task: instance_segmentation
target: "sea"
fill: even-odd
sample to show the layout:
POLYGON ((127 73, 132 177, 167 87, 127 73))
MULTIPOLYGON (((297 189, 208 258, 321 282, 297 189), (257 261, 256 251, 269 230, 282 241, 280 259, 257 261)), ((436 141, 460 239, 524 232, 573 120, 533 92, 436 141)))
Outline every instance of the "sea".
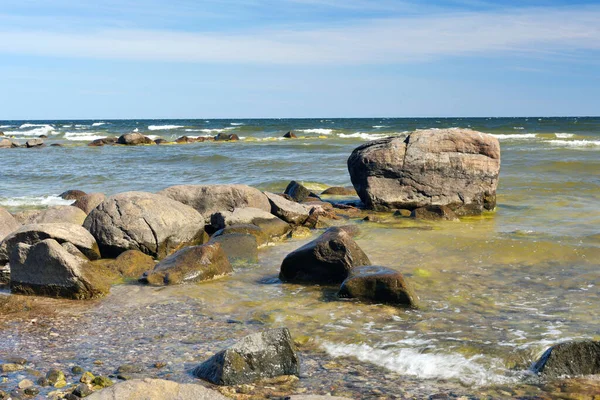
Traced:
MULTIPOLYGON (((136 190, 155 192, 172 185, 238 183, 280 193, 291 180, 299 181, 317 193, 331 186, 351 186, 346 162, 353 149, 368 141, 422 129, 469 128, 496 136, 501 145, 501 168, 496 211, 477 217, 464 218, 459 222, 422 222, 382 213, 368 221, 353 217, 340 222, 360 226, 357 242, 374 263, 396 269, 405 275, 419 296, 420 308, 413 310, 335 299, 335 289, 283 284, 276 277, 284 255, 319 235, 283 242, 261 249, 259 265, 240 269, 229 279, 202 284, 172 287, 159 291, 134 285, 117 286, 95 309, 95 322, 89 322, 88 335, 102 345, 102 352, 80 341, 81 326, 76 330, 62 325, 61 341, 51 355, 42 351, 44 333, 29 333, 25 338, 15 327, 0 343, 0 357, 20 347, 41 365, 67 363, 92 364, 93 359, 112 352, 133 363, 149 351, 156 358, 172 360, 174 378, 194 381, 183 372, 197 343, 166 336, 163 345, 143 346, 137 336, 123 332, 109 316, 134 306, 137 314, 160 319, 136 334, 142 337, 165 334, 165 322, 193 302, 214 320, 237 321, 248 330, 287 325, 295 336, 306 338, 310 355, 298 385, 312 391, 365 398, 426 398, 439 392, 507 398, 538 395, 552 398, 566 387, 534 379, 528 369, 547 347, 566 340, 600 339, 600 117, 533 117, 525 118, 437 118, 85 120, 0 121, 0 131, 20 142, 46 134, 46 144, 62 144, 58 147, 0 149, 0 206, 12 212, 71 203, 57 196, 69 188, 111 194, 136 190), (222 132, 239 135, 240 141, 130 147, 122 146, 87 147, 90 140, 133 132, 172 141, 181 136, 210 137, 222 132), (168 307, 162 321, 154 307, 168 307), (298 135, 296 139, 282 138, 289 130, 298 135)), ((573 382, 574 393, 600 393, 600 381, 573 382)), ((177 325, 178 336, 202 333, 202 323, 177 325)), ((223 335, 204 342, 210 352, 234 340, 223 335)))

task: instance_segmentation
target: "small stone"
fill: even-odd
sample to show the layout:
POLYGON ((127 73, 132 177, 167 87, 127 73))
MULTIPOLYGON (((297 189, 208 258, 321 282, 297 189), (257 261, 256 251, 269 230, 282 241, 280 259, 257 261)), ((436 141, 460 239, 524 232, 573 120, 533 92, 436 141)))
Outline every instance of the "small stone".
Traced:
POLYGON ((81 379, 80 377, 80 382, 87 384, 91 384, 94 381, 95 377, 91 372, 87 371, 83 373, 81 379))
POLYGON ((0 366, 0 370, 4 373, 14 372, 19 371, 24 369, 24 366, 19 364, 11 363, 7 363, 5 364, 1 364, 0 366))
POLYGON ((46 374, 46 378, 50 384, 55 385, 57 382, 62 381, 66 381, 66 378, 63 372, 57 369, 52 369, 46 374))
POLYGON ((65 400, 79 400, 79 396, 76 396, 76 395, 72 393, 68 393, 62 398, 65 400))
POLYGON ((84 373, 84 369, 78 366, 75 366, 71 368, 71 372, 74 374, 78 374, 76 375, 82 374, 84 373))
POLYGON ((158 369, 164 368, 167 364, 168 363, 162 362, 155 362, 153 366, 158 369))
POLYGON ((94 392, 89 388, 88 384, 82 383, 81 383, 74 389, 73 394, 81 398, 87 397, 88 396, 94 392))
POLYGON ((96 360, 92 363, 95 365, 103 365, 103 361, 99 360, 96 360))
POLYGON ((40 390, 38 388, 34 387, 29 387, 24 389, 24 393, 29 396, 37 396, 40 392, 40 390))
POLYGON ((37 384, 42 387, 46 387, 50 385, 50 383, 47 378, 42 377, 37 380, 37 384))
POLYGON ((26 389, 33 386, 34 384, 34 382, 28 379, 23 379, 18 383, 18 387, 21 389, 26 389))
POLYGON ((93 379, 92 384, 96 387, 105 388, 113 385, 113 381, 109 378, 105 376, 98 376, 93 379))
POLYGON ((120 366, 119 366, 116 372, 119 374, 127 374, 143 372, 144 368, 142 365, 133 364, 124 364, 120 366))

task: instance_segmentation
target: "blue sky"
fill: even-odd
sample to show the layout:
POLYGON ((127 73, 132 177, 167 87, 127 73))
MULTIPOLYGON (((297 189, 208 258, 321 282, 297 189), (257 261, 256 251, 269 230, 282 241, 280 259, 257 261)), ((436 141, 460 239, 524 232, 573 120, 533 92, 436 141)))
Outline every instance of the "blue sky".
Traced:
POLYGON ((417 116, 501 116, 600 115, 600 1, 517 1, 303 0, 101 0, 85 2, 72 0, 1 0, 0 5, 0 120, 15 119, 337 117, 417 116))

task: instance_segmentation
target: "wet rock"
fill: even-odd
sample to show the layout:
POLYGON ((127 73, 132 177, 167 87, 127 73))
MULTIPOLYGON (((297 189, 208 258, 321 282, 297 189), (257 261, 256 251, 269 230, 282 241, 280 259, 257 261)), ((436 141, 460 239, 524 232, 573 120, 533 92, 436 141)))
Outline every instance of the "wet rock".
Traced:
POLYGON ((72 206, 53 206, 46 209, 24 216, 23 224, 33 224, 56 223, 67 223, 71 224, 82 225, 87 215, 86 213, 79 208, 72 206))
POLYGON ((218 278, 232 273, 233 270, 226 254, 218 243, 209 243, 199 246, 186 247, 167 257, 157 264, 153 270, 146 272, 140 281, 154 285, 168 285, 204 281, 218 278))
POLYGON ((367 256, 345 230, 340 228, 330 228, 318 238, 287 255, 282 263, 279 278, 285 282, 324 284, 342 283, 347 277, 351 269, 358 266, 370 265, 371 263, 367 256))
POLYGON ((306 238, 310 237, 312 234, 311 230, 309 228, 302 226, 297 226, 293 228, 293 230, 287 235, 291 238, 295 239, 306 238))
POLYGON ((308 218, 313 207, 311 207, 288 200, 276 194, 268 192, 263 192, 268 199, 271 205, 271 213, 285 221, 297 225, 302 225, 308 218))
POLYGON ((7 264, 6 266, 0 266, 0 287, 2 287, 8 285, 10 281, 10 268, 7 264))
POLYGON ((216 231, 234 225, 245 225, 250 224, 258 226, 264 232, 267 237, 276 239, 283 237, 288 234, 291 229, 290 225, 276 216, 260 209, 250 208, 239 208, 231 212, 225 211, 213 213, 210 220, 212 229, 216 231))
POLYGON ((0 371, 4 373, 7 373, 19 371, 24 369, 24 366, 20 364, 14 363, 3 363, 5 364, 0 364, 0 371))
POLYGON ((117 141, 118 144, 127 145, 135 145, 154 144, 154 141, 140 133, 129 133, 120 136, 117 141))
POLYGON ((293 395, 291 396, 287 396, 283 397, 283 400, 352 400, 352 399, 344 397, 331 396, 309 395, 293 395))
POLYGON ((239 139, 238 135, 236 134, 228 134, 223 132, 218 134, 214 137, 215 142, 216 141, 238 141, 239 139))
POLYGON ((115 260, 110 263, 109 268, 117 272, 122 276, 128 278, 137 278, 147 271, 151 270, 156 266, 153 258, 137 250, 129 250, 120 254, 115 260))
POLYGON ((191 143, 195 143, 197 140, 193 138, 191 138, 187 136, 183 136, 176 139, 175 142, 179 144, 191 143))
POLYGON ((2 138, 1 140, 0 138, 0 148, 16 148, 21 147, 17 142, 11 139, 6 138, 2 138))
POLYGON ((77 200, 82 197, 86 195, 86 193, 80 190, 67 190, 59 195, 59 197, 65 200, 77 200))
POLYGON ((109 289, 108 285, 94 275, 91 271, 87 270, 85 261, 68 253, 58 242, 52 239, 47 239, 32 245, 18 243, 10 255, 11 277, 10 285, 12 293, 29 294, 76 299, 87 299, 99 297, 107 293, 109 289))
POLYGON ((0 207, 0 242, 13 231, 17 230, 20 226, 19 222, 7 211, 4 208, 0 207))
POLYGON ((349 276, 342 284, 338 296, 344 298, 356 298, 363 300, 413 307, 416 306, 416 297, 401 273, 388 268, 377 266, 362 266, 351 270, 349 276))
POLYGON ((396 210, 393 215, 397 217, 409 217, 412 215, 412 211, 411 210, 403 209, 398 209, 400 210, 396 210))
POLYGON ((269 239, 265 233, 257 225, 249 224, 238 224, 236 225, 231 225, 223 228, 215 232, 212 237, 214 238, 221 235, 236 234, 248 234, 254 236, 258 245, 260 246, 266 244, 269 239))
POLYGON ((295 181, 291 181, 285 189, 284 194, 290 196, 293 200, 297 202, 301 202, 305 200, 312 192, 301 184, 295 181))
POLYGON ((18 383, 18 387, 21 389, 26 389, 33 386, 34 384, 34 382, 28 379, 23 379, 18 383))
POLYGON ((181 185, 169 187, 157 193, 192 207, 208 219, 213 213, 221 211, 232 211, 239 208, 257 208, 270 213, 271 206, 266 196, 259 190, 246 185, 181 185))
POLYGON ((354 188, 340 187, 329 187, 320 194, 327 195, 349 196, 355 196, 356 192, 354 188))
POLYGON ((290 131, 289 131, 283 135, 283 139, 284 138, 290 139, 297 138, 297 136, 294 132, 290 131))
POLYGON ((79 366, 73 366, 71 369, 71 371, 72 373, 77 375, 82 374, 84 373, 84 369, 79 366))
POLYGON ((317 229, 326 228, 331 225, 331 221, 340 218, 333 211, 329 211, 325 209, 320 206, 316 206, 311 208, 308 218, 304 221, 304 225, 312 229, 317 229))
POLYGON ((84 398, 90 396, 93 392, 90 387, 87 384, 81 383, 77 385, 73 392, 74 395, 80 398, 84 398))
POLYGON ((98 147, 106 145, 113 145, 117 143, 118 139, 119 138, 113 137, 109 137, 105 138, 95 139, 87 145, 93 147, 98 147))
POLYGON ((104 388, 109 387, 113 385, 113 381, 109 378, 105 376, 97 376, 92 380, 92 385, 96 388, 104 388))
POLYGON ((36 382, 39 386, 44 387, 50 386, 50 382, 44 377, 40 377, 36 382))
POLYGON ((50 147, 65 147, 61 144, 57 143, 52 143, 54 144, 50 144, 50 147))
POLYGON ((83 196, 77 199, 73 205, 73 206, 78 208, 82 210, 86 215, 86 216, 101 203, 106 200, 106 196, 102 193, 91 193, 83 196))
POLYGON ((166 139, 162 138, 158 138, 154 140, 154 143, 158 145, 164 144, 168 144, 169 143, 166 139))
POLYGON ((273 329, 247 336, 232 346, 218 353, 194 369, 193 375, 219 385, 234 385, 254 382, 259 379, 268 378, 284 375, 292 375, 299 376, 299 360, 289 332, 287 328, 273 329))
POLYGON ((100 258, 100 253, 95 239, 86 229, 79 225, 64 223, 50 223, 48 224, 42 224, 26 225, 21 227, 7 236, 0 244, 0 265, 7 264, 10 253, 17 244, 20 243, 32 245, 46 239, 53 239, 59 243, 69 242, 76 246, 88 259, 95 260, 100 258))
POLYGON ((95 377, 91 372, 87 371, 83 373, 81 379, 80 377, 80 382, 86 384, 91 385, 95 377))
POLYGON ((147 378, 141 379, 130 380, 116 384, 111 387, 95 393, 88 397, 89 400, 136 400, 140 399, 149 400, 227 400, 227 398, 215 391, 196 384, 181 384, 176 382, 164 380, 147 378))
POLYGON ((496 203, 496 191, 500 166, 500 148, 498 140, 491 135, 467 129, 446 129, 444 130, 418 130, 405 137, 392 137, 369 142, 355 149, 348 160, 348 167, 353 185, 362 201, 370 209, 382 210, 398 208, 413 209, 430 205, 447 205, 459 215, 478 214, 485 210, 492 210, 496 203))
POLYGON ((600 342, 596 341, 570 341, 555 345, 546 350, 539 360, 535 362, 532 368, 533 372, 552 378, 563 376, 594 375, 600 374, 600 342))
POLYGON ((56 384, 62 382, 66 382, 66 378, 64 373, 61 370, 57 369, 52 369, 46 373, 46 378, 50 385, 57 387, 56 386, 56 384))
POLYGON ((40 390, 38 388, 34 387, 29 387, 25 389, 24 390, 24 394, 28 396, 37 396, 40 392, 40 390))
POLYGON ((138 250, 159 259, 186 245, 192 245, 200 243, 204 240, 204 218, 194 209, 167 197, 155 194, 142 192, 126 192, 110 197, 92 210, 85 220, 84 225, 96 239, 103 257, 112 259, 127 250, 138 250))
POLYGON ((254 264, 258 263, 258 245, 256 237, 255 235, 243 233, 230 233, 211 237, 210 243, 219 243, 226 255, 230 263, 236 265, 249 263, 254 264))
POLYGON ((27 148, 29 148, 40 147, 44 145, 44 140, 41 138, 33 138, 35 139, 31 139, 27 140, 25 144, 27 148))
POLYGON ((416 209, 412 211, 410 215, 412 218, 426 220, 437 221, 435 220, 457 221, 459 220, 456 214, 448 206, 440 205, 432 205, 428 206, 422 207, 416 209))

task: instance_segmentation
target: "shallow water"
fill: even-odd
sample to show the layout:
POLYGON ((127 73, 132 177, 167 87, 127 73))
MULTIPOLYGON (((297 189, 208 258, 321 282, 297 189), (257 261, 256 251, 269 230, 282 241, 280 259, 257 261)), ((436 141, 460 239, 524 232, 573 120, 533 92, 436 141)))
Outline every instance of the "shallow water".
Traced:
MULTIPOLYGON (((94 359, 104 359, 106 372, 124 362, 172 361, 172 366, 156 374, 180 380, 194 380, 184 371, 239 336, 268 327, 288 326, 296 337, 308 341, 301 349, 304 358, 303 375, 295 388, 322 393, 349 394, 359 398, 378 398, 365 387, 381 390, 385 395, 419 399, 438 392, 468 393, 507 399, 519 393, 556 395, 557 385, 528 381, 527 368, 550 344, 570 339, 600 338, 598 271, 600 256, 600 144, 600 119, 533 120, 529 119, 414 121, 333 120, 334 131, 304 132, 312 137, 290 141, 250 141, 249 137, 270 137, 290 129, 326 129, 328 123, 318 120, 246 122, 246 140, 236 143, 203 143, 175 146, 90 148, 83 146, 29 150, 19 149, 0 152, 0 205, 13 210, 58 202, 54 195, 71 188, 112 193, 128 190, 156 191, 178 183, 246 183, 268 190, 282 190, 290 179, 302 180, 314 188, 350 184, 345 162, 352 149, 362 143, 363 137, 343 138, 371 126, 370 133, 389 128, 397 134, 416 127, 467 126, 497 135, 501 140, 502 162, 497 211, 480 217, 433 224, 380 214, 380 222, 365 222, 357 218, 340 222, 360 225, 357 241, 374 263, 394 268, 407 276, 420 298, 420 309, 409 310, 336 299, 335 288, 282 284, 276 277, 283 257, 310 239, 292 240, 261 249, 259 266, 239 267, 233 277, 213 282, 158 289, 127 285, 114 287, 110 297, 84 305, 61 302, 64 319, 51 319, 61 341, 34 326, 9 326, 0 342, 0 356, 17 353, 43 366, 81 364, 92 368, 94 359), (46 352, 48 340, 53 344, 52 353, 46 352)), ((147 125, 193 126, 191 121, 164 121, 147 125)), ((587 382, 573 391, 594 390, 596 383, 587 382)), ((220 127, 234 127, 231 132, 244 128, 221 120, 220 127)))

